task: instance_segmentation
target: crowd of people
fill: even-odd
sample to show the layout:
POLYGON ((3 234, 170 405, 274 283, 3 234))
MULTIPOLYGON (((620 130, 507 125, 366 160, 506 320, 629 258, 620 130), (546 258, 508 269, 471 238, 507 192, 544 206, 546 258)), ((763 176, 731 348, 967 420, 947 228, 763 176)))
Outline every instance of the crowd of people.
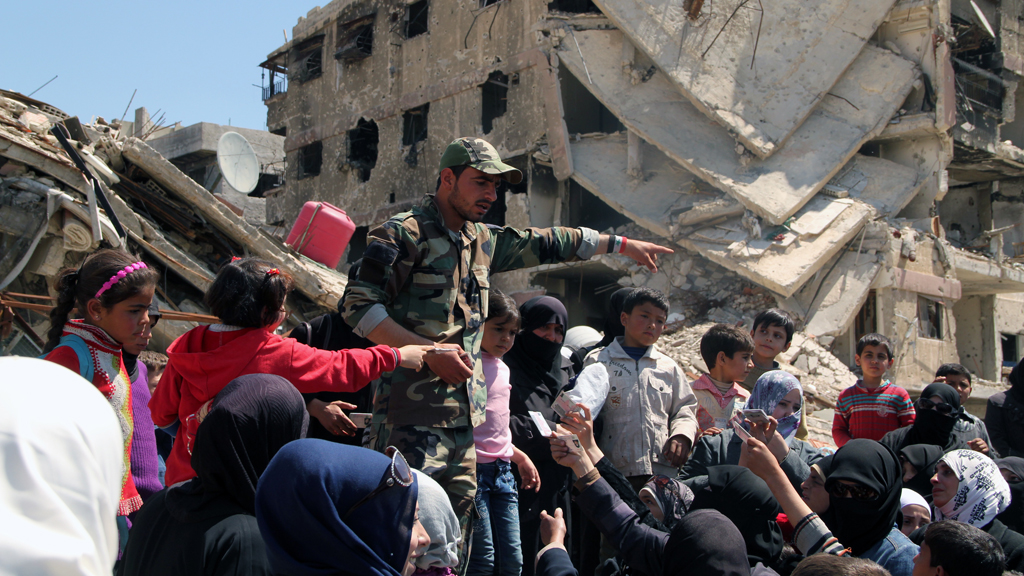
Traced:
POLYGON ((60 275, 43 359, 0 358, 0 449, 6 474, 0 492, 5 521, 0 533, 0 567, 9 574, 170 575, 194 574, 341 575, 780 575, 994 576, 1024 569, 1024 370, 1013 368, 1009 390, 990 398, 984 421, 962 408, 972 391, 971 374, 960 364, 943 364, 917 399, 887 378, 895 346, 881 333, 860 337, 855 358, 863 377, 839 395, 832 429, 837 450, 808 439, 802 384, 775 361, 791 344, 795 323, 782 309, 763 310, 749 328, 716 324, 700 339, 699 352, 709 372, 692 381, 657 346, 670 309, 667 295, 646 287, 612 293, 603 332, 568 347, 569 317, 562 301, 542 295, 520 303, 490 285, 491 273, 618 252, 655 271, 665 247, 583 228, 517 229, 480 223, 505 183, 518 183, 522 176, 481 139, 459 138, 443 151, 435 193, 372 231, 362 261, 352 269, 337 311, 279 335, 293 279, 271 262, 236 257, 222 266, 204 298, 219 323, 190 329, 161 355, 145 350, 160 313, 152 306, 160 274, 123 249, 100 249, 60 275))

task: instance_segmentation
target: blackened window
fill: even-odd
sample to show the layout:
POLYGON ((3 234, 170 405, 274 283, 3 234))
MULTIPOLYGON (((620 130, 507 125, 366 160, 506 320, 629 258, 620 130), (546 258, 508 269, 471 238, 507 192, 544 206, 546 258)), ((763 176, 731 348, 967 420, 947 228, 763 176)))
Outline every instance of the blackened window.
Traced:
POLYGON ((318 141, 299 149, 297 161, 298 167, 298 179, 301 179, 318 175, 321 171, 323 151, 322 142, 318 141))
POLYGON ((421 0, 407 6, 405 14, 405 38, 411 38, 428 32, 428 0, 421 0))
POLYGON ((936 339, 943 339, 943 319, 944 307, 940 302, 924 297, 919 297, 919 328, 921 337, 936 339))
POLYGON ((322 76, 323 66, 323 35, 319 35, 302 42, 295 49, 294 65, 289 69, 294 70, 294 77, 300 84, 322 76))
POLYGON ((429 103, 419 107, 408 110, 403 113, 403 146, 411 146, 418 142, 426 140, 427 134, 429 103))
POLYGON ((484 134, 492 132, 494 119, 503 116, 507 110, 507 98, 509 87, 509 77, 498 70, 490 74, 487 81, 482 86, 482 126, 484 134))
POLYGON ((371 170, 375 167, 378 155, 379 132, 376 123, 372 120, 360 119, 355 128, 347 132, 348 146, 348 163, 357 170, 361 181, 366 183, 370 178, 371 170))
POLYGON ((370 15, 350 22, 338 24, 336 49, 334 57, 347 62, 352 62, 364 59, 372 54, 373 42, 373 27, 375 15, 370 15))

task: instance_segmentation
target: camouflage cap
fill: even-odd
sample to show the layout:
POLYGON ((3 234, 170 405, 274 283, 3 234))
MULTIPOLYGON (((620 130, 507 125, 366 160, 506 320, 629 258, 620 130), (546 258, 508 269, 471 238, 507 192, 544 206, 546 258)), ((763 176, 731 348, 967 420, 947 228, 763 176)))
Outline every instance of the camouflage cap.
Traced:
POLYGON ((447 146, 442 156, 439 167, 439 172, 446 168, 466 165, 488 174, 498 175, 513 185, 522 182, 522 173, 517 169, 502 162, 496 150, 490 143, 478 138, 463 137, 455 140, 447 146))

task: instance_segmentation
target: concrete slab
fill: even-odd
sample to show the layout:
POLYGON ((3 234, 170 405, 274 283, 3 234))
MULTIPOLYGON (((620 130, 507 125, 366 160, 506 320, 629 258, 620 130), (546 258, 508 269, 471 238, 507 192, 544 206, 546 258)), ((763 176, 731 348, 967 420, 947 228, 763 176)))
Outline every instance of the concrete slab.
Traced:
POLYGON ((578 54, 572 39, 564 41, 557 54, 568 70, 627 126, 685 168, 741 202, 746 207, 772 224, 780 224, 799 209, 855 154, 862 144, 878 134, 909 92, 918 75, 914 64, 888 51, 866 46, 838 83, 820 103, 783 146, 769 158, 737 157, 735 141, 723 127, 710 120, 689 102, 663 73, 656 73, 647 81, 634 86, 629 77, 623 74, 620 59, 624 35, 620 31, 587 30, 574 32, 584 58, 578 54), (594 83, 588 82, 583 60, 594 83))
POLYGON ((892 8, 895 0, 820 0, 810 10, 805 0, 774 0, 769 4, 748 0, 717 0, 703 4, 689 0, 594 0, 603 13, 664 71, 695 106, 733 132, 751 151, 761 157, 769 157, 790 137, 847 69, 892 8), (697 14, 688 14, 684 6, 697 6, 697 14))
POLYGON ((830 271, 821 280, 808 282, 795 294, 781 304, 785 309, 793 311, 805 319, 805 325, 802 331, 817 336, 834 336, 846 331, 865 302, 872 284, 882 268, 876 256, 859 253, 855 251, 846 251, 832 258, 826 269, 830 271))
POLYGON ((572 178, 589 191, 645 228, 665 238, 670 238, 674 214, 683 213, 694 205, 713 197, 707 194, 709 187, 653 146, 640 141, 643 177, 637 180, 628 176, 628 136, 622 132, 601 138, 585 138, 569 144, 575 169, 572 178), (703 187, 706 193, 693 193, 703 187))
MULTIPOLYGON (((729 246, 699 240, 698 233, 678 240, 681 245, 704 256, 713 261, 784 297, 792 296, 798 290, 839 251, 858 234, 863 226, 875 213, 872 207, 860 201, 853 201, 817 236, 800 238, 784 250, 772 247, 757 254, 757 246, 751 253, 755 258, 743 259, 744 253, 735 246, 729 246)), ((724 223, 722 227, 739 229, 739 219, 724 223)), ((802 215, 802 211, 797 213, 798 217, 802 215)))
POLYGON ((895 216, 917 195, 927 178, 913 169, 888 160, 856 154, 828 184, 848 190, 851 197, 872 205, 881 216, 895 216))
POLYGON ((1004 293, 1024 292, 1024 271, 1014 266, 1002 265, 989 258, 951 247, 950 250, 957 277, 961 283, 963 295, 984 295, 1004 293))

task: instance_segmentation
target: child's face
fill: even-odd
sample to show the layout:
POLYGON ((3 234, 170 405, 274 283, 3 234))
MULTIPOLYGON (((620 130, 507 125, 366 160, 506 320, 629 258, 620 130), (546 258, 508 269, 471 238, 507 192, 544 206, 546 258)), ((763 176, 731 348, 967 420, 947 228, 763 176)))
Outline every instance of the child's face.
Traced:
POLYGON ((155 390, 162 377, 164 371, 164 367, 156 370, 151 371, 148 376, 148 385, 151 394, 155 393, 155 390))
POLYGON ((152 337, 152 332, 153 322, 148 322, 142 333, 137 336, 133 342, 129 343, 124 343, 123 348, 125 351, 132 355, 137 356, 148 347, 148 344, 152 337))
POLYGON ((892 365, 893 361, 890 357, 886 346, 882 345, 866 345, 860 354, 855 354, 855 362, 862 370, 865 379, 879 379, 883 377, 885 373, 892 365))
POLYGON ((624 342, 626 346, 635 347, 649 347, 657 341, 663 331, 667 317, 667 313, 650 302, 645 302, 634 307, 630 313, 622 312, 620 318, 625 329, 624 334, 624 342))
POLYGON ((124 347, 136 346, 136 341, 142 339, 149 326, 148 310, 154 295, 155 287, 149 287, 132 297, 117 303, 109 308, 103 307, 98 299, 90 300, 87 306, 86 322, 100 327, 124 347))
POLYGON ((731 359, 723 352, 719 352, 716 361, 716 368, 720 366, 722 369, 722 380, 726 382, 742 382, 753 367, 752 352, 746 351, 737 351, 731 359))
POLYGON ((755 359, 759 359, 767 363, 774 360, 777 355, 787 350, 790 346, 791 342, 787 342, 787 336, 785 328, 775 325, 761 324, 751 331, 751 336, 755 345, 754 355, 755 359))
POLYGON ((509 351, 514 343, 516 332, 519 326, 507 316, 503 318, 494 318, 485 322, 481 348, 486 352, 494 357, 499 358, 509 351))

